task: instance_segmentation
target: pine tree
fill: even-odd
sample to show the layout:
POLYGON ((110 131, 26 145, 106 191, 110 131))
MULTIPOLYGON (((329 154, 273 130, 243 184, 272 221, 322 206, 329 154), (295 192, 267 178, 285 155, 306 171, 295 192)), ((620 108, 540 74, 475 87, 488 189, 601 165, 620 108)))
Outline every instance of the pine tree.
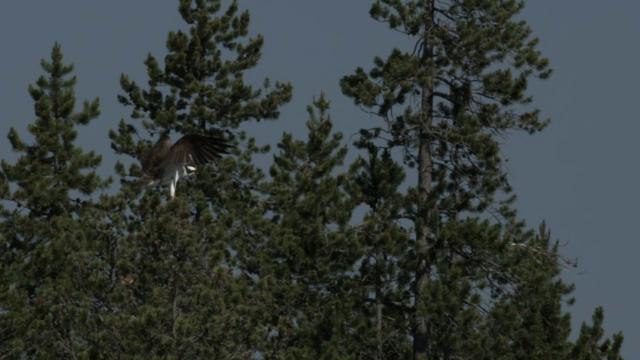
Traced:
POLYGON ((569 263, 558 263, 561 258, 558 252, 559 242, 551 242, 551 236, 543 222, 538 232, 528 231, 510 243, 507 239, 507 249, 503 252, 501 262, 508 272, 503 272, 503 279, 493 279, 513 287, 508 292, 494 286, 497 291, 491 295, 497 300, 492 304, 490 320, 485 322, 486 329, 480 341, 494 354, 510 354, 516 358, 530 357, 535 358, 565 358, 569 344, 566 340, 570 332, 570 315, 561 308, 564 303, 571 305, 575 299, 566 297, 573 291, 573 285, 565 284, 560 277, 561 271, 566 270, 569 263))
POLYGON ((370 358, 450 359, 457 358, 517 358, 531 355, 537 358, 562 358, 567 356, 568 317, 561 312, 560 303, 572 288, 558 280, 559 269, 557 248, 551 245, 544 230, 535 237, 517 217, 500 147, 500 139, 512 131, 539 132, 549 123, 539 119, 539 111, 530 107, 532 98, 525 93, 530 78, 546 79, 551 73, 547 60, 535 49, 539 39, 533 38, 526 22, 514 19, 525 3, 514 0, 437 1, 431 0, 376 0, 371 8, 371 17, 415 40, 415 46, 408 50, 394 49, 386 59, 375 57, 373 69, 367 72, 361 68, 341 80, 342 91, 368 112, 377 115, 384 124, 361 130, 357 146, 370 152, 370 159, 355 182, 362 202, 369 210, 364 220, 375 218, 375 226, 361 240, 371 252, 362 262, 355 264, 355 273, 369 282, 370 292, 360 299, 369 316, 368 323, 382 334, 399 333, 412 339, 411 351, 403 345, 392 348, 386 344, 397 343, 378 335, 376 350, 369 353, 370 358), (402 184, 400 178, 384 174, 381 165, 392 173, 400 173, 395 168, 405 168, 416 181, 402 184), (409 186, 404 195, 397 195, 401 186, 409 186))
POLYGON ((594 321, 592 326, 583 323, 580 330, 580 334, 577 340, 573 346, 570 355, 567 359, 576 360, 607 359, 608 360, 622 360, 620 353, 623 340, 622 333, 614 334, 613 339, 606 339, 599 344, 604 334, 602 326, 604 321, 604 310, 600 307, 595 309, 592 319, 594 321))
POLYGON ((9 131, 8 138, 13 148, 20 155, 15 165, 2 160, 0 176, 0 198, 2 202, 0 209, 0 275, 3 280, 0 287, 0 358, 78 358, 86 349, 87 337, 96 320, 93 292, 97 285, 91 277, 93 264, 92 251, 96 245, 92 242, 92 228, 81 220, 91 211, 92 195, 107 186, 111 180, 103 180, 94 172, 101 162, 101 157, 93 152, 85 152, 74 144, 77 136, 76 126, 87 124, 99 116, 99 100, 85 101, 81 111, 76 112, 74 89, 77 79, 72 75, 73 65, 64 65, 60 44, 55 43, 51 55, 51 62, 42 60, 41 65, 46 74, 29 87, 29 92, 35 103, 36 120, 27 127, 34 139, 32 146, 25 143, 14 128, 9 131))
MULTIPOLYGON (((238 5, 233 1, 222 14, 219 0, 180 0, 179 12, 189 27, 188 32, 169 32, 164 67, 150 54, 146 60, 149 79, 147 88, 141 87, 124 75, 120 81, 125 94, 119 96, 120 103, 133 108, 131 117, 139 123, 121 122, 117 131, 111 131, 112 146, 117 152, 139 158, 152 145, 150 140, 134 141, 133 135, 145 128, 151 135, 168 130, 177 132, 224 136, 236 147, 233 153, 212 166, 200 166, 195 176, 180 182, 175 200, 164 202, 160 191, 148 190, 136 201, 138 190, 124 183, 121 195, 104 203, 116 204, 128 213, 115 214, 117 227, 122 235, 117 251, 117 281, 108 307, 114 310, 107 321, 117 330, 110 346, 123 357, 168 358, 249 358, 260 352, 269 335, 265 325, 269 316, 267 291, 254 260, 270 227, 263 215, 267 210, 258 195, 264 174, 250 163, 254 154, 267 151, 269 147, 260 147, 241 129, 247 121, 276 119, 279 114, 278 108, 291 99, 291 85, 264 81, 264 90, 255 90, 243 80, 243 73, 257 65, 264 39, 260 36, 246 39, 250 19, 247 12, 238 13, 238 5)), ((133 164, 127 172, 121 163, 116 168, 121 177, 141 175, 139 165, 133 164)))
POLYGON ((355 284, 348 274, 352 263, 361 257, 361 249, 351 241, 355 230, 348 225, 354 207, 344 188, 346 175, 337 173, 347 154, 347 148, 341 144, 342 134, 333 132, 331 119, 328 113, 329 103, 323 94, 308 107, 309 119, 307 123, 308 137, 305 141, 295 140, 292 134, 285 132, 278 146, 279 150, 270 169, 271 181, 265 182, 266 202, 270 211, 266 215, 271 224, 271 229, 265 242, 263 250, 256 254, 255 261, 259 266, 261 280, 269 286, 271 317, 268 322, 269 330, 273 334, 263 352, 266 359, 287 358, 333 358, 357 352, 358 342, 349 329, 357 318, 353 311, 349 289, 355 284))
POLYGON ((400 359, 409 357, 410 347, 407 343, 406 332, 401 330, 408 326, 406 312, 410 305, 405 302, 406 277, 398 277, 398 259, 402 258, 407 244, 411 240, 409 232, 402 225, 404 200, 398 189, 407 177, 403 168, 394 162, 388 149, 380 149, 369 145, 367 159, 360 157, 353 163, 350 169, 349 193, 356 204, 364 205, 367 210, 358 226, 357 241, 363 248, 361 261, 353 264, 352 271, 356 274, 358 294, 361 303, 358 307, 360 318, 358 329, 361 345, 359 351, 365 359, 400 359))

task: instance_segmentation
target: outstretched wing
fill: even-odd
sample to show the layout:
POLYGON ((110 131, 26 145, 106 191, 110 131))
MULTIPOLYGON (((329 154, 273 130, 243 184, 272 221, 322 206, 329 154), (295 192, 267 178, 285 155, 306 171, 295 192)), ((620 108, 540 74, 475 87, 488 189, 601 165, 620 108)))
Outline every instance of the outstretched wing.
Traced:
POLYGON ((167 135, 163 135, 156 143, 140 160, 141 165, 144 172, 148 174, 152 174, 156 173, 159 168, 163 163, 165 158, 171 149, 171 138, 167 135))
POLYGON ((163 166, 173 164, 183 164, 191 162, 197 165, 209 163, 220 158, 222 154, 228 154, 228 150, 231 146, 221 137, 208 136, 189 134, 179 139, 170 149, 163 159, 163 166))

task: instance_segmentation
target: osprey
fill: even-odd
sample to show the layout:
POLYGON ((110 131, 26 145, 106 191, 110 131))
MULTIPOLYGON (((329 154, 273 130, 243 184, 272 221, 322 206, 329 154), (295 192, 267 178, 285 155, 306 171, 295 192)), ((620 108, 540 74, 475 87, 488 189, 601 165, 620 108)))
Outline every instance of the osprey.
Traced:
POLYGON ((203 165, 214 161, 220 158, 222 154, 228 154, 227 150, 231 146, 221 137, 206 136, 191 134, 185 135, 172 145, 168 131, 163 133, 158 141, 140 160, 143 172, 148 175, 136 183, 140 186, 169 186, 170 199, 174 198, 178 180, 194 173, 197 165, 203 165))

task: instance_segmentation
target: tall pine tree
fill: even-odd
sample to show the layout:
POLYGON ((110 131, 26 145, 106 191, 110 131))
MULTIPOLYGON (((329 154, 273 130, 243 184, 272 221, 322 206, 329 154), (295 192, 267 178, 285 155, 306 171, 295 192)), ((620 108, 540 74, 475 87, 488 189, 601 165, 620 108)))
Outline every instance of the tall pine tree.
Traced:
POLYGON ((385 337, 379 337, 372 358, 451 359, 456 358, 517 358, 534 354, 534 358, 562 358, 567 355, 568 317, 561 314, 560 302, 572 289, 555 278, 558 274, 557 248, 551 248, 544 232, 535 237, 517 218, 500 148, 500 139, 512 131, 539 132, 548 123, 539 119, 539 111, 529 107, 532 98, 525 93, 530 77, 545 79, 551 74, 547 60, 536 50, 537 40, 525 22, 514 19, 524 5, 523 1, 510 0, 436 1, 432 0, 376 0, 370 9, 372 18, 415 40, 412 49, 393 49, 386 59, 375 57, 373 69, 367 72, 361 68, 341 80, 342 91, 368 112, 378 115, 382 125, 362 130, 357 145, 372 154, 357 182, 369 211, 367 218, 384 216, 363 240, 372 252, 356 268, 357 274, 370 282, 371 291, 362 301, 367 304, 371 323, 386 335, 398 331, 412 339, 411 352, 396 346, 393 352, 387 351, 385 337), (372 170, 381 163, 388 169, 400 166, 388 154, 398 148, 402 162, 415 176, 404 196, 384 197, 394 191, 377 189, 398 188, 400 180, 372 170), (388 318, 405 320, 391 325, 388 318))
POLYGON ((347 154, 347 148, 341 144, 342 134, 332 130, 333 126, 329 113, 329 103, 323 94, 308 107, 309 119, 307 123, 308 139, 296 141, 292 133, 284 133, 270 170, 271 180, 265 183, 263 187, 269 212, 264 214, 271 226, 263 248, 255 257, 255 263, 259 265, 261 278, 269 287, 271 316, 266 324, 272 334, 263 352, 264 358, 310 358, 339 357, 343 354, 357 353, 360 345, 357 335, 350 334, 349 329, 357 320, 358 314, 353 311, 354 304, 348 290, 354 286, 353 280, 348 274, 352 264, 360 258, 361 250, 353 241, 354 229, 348 226, 354 206, 345 189, 346 175, 337 173, 347 154))
POLYGON ((76 111, 75 87, 77 78, 71 75, 74 66, 64 64, 60 45, 56 43, 51 53, 51 62, 42 60, 41 65, 46 74, 29 87, 29 92, 34 101, 36 120, 27 126, 34 139, 32 146, 24 142, 16 129, 11 128, 8 137, 13 148, 20 155, 15 165, 2 160, 0 176, 0 250, 0 329, 0 358, 78 358, 85 352, 89 334, 96 325, 96 309, 92 293, 99 287, 91 276, 94 261, 93 252, 95 245, 91 226, 81 220, 91 211, 93 194, 107 186, 111 180, 104 181, 94 172, 101 162, 101 157, 93 152, 85 152, 75 144, 77 136, 76 126, 86 125, 99 116, 99 100, 85 101, 81 111, 76 111))
MULTIPOLYGON (((109 133, 116 152, 139 158, 156 139, 135 141, 133 135, 146 129, 144 137, 169 130, 178 133, 224 136, 236 147, 233 153, 211 166, 200 166, 195 176, 181 181, 174 200, 164 202, 160 191, 148 190, 136 201, 137 189, 125 185, 118 199, 111 199, 130 215, 119 214, 117 222, 123 236, 117 250, 117 285, 109 307, 114 309, 110 321, 118 331, 113 340, 113 349, 124 356, 147 354, 149 358, 249 358, 258 353, 269 336, 266 324, 269 311, 260 271, 253 266, 256 252, 261 249, 268 223, 263 215, 266 210, 258 195, 258 187, 265 175, 251 164, 252 155, 269 149, 257 146, 254 140, 242 130, 246 122, 277 119, 280 107, 291 99, 291 86, 264 80, 264 89, 256 89, 244 82, 244 73, 258 64, 263 43, 263 37, 248 38, 249 12, 238 12, 238 4, 233 1, 223 13, 220 0, 180 0, 179 12, 188 27, 188 32, 170 32, 167 39, 167 54, 162 65, 150 54, 145 61, 149 78, 147 87, 142 87, 125 75, 120 78, 125 94, 118 97, 121 103, 132 108, 133 123, 122 121, 118 129, 109 133)), ((121 176, 140 176, 140 168, 134 163, 127 172, 121 164, 117 170, 121 176)))

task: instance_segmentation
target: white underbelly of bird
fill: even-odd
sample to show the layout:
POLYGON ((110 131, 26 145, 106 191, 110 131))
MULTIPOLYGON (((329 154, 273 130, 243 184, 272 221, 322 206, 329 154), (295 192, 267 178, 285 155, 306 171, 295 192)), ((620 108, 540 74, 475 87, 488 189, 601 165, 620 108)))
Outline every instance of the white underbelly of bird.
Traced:
POLYGON ((162 187, 166 186, 169 187, 170 197, 174 199, 178 181, 186 177, 194 175, 196 170, 196 167, 188 165, 176 164, 166 166, 160 179, 154 179, 145 186, 154 187, 158 186, 162 187))

